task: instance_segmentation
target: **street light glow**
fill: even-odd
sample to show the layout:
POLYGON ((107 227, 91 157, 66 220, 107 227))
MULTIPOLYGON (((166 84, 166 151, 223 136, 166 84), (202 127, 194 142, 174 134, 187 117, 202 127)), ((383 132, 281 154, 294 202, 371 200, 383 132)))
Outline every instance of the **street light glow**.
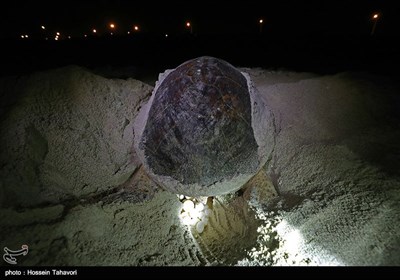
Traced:
POLYGON ((115 28, 115 24, 112 23, 108 26, 110 26, 110 28, 114 29, 115 28))
POLYGON ((187 21, 186 23, 186 27, 189 28, 190 28, 190 34, 193 34, 193 27, 190 22, 191 21, 187 21))
POLYGON ((372 37, 375 33, 376 27, 378 21, 379 15, 380 14, 377 13, 373 14, 372 18, 374 23, 373 24, 371 32, 370 36, 371 35, 372 37))
POLYGON ((45 30, 45 25, 44 27, 42 24, 41 29, 45 30))
POLYGON ((140 30, 139 29, 139 28, 136 24, 134 27, 135 32, 136 31, 140 30))
POLYGON ((60 32, 56 32, 56 35, 59 36, 60 36, 60 32))
POLYGON ((263 25, 263 19, 259 19, 259 23, 260 27, 259 25, 259 29, 260 35, 262 33, 263 25))
POLYGON ((94 32, 92 33, 97 33, 97 30, 95 29, 91 30, 94 32))

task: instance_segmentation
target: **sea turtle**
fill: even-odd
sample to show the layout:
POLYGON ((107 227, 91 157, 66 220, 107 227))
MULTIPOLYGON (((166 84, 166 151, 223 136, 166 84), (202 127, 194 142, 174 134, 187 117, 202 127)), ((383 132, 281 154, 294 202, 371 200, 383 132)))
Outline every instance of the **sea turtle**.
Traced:
POLYGON ((135 137, 134 146, 137 154, 149 176, 162 187, 174 193, 189 196, 211 196, 227 194, 239 189, 256 174, 266 162, 274 146, 273 123, 270 111, 253 85, 249 75, 240 71, 226 61, 208 56, 203 56, 183 63, 173 70, 168 70, 160 75, 149 101, 141 109, 135 121, 134 128, 135 137))

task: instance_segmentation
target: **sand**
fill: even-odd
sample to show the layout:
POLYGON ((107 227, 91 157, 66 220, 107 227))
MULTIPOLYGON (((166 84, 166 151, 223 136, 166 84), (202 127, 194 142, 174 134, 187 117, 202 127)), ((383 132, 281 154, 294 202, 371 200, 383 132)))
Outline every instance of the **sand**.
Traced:
POLYGON ((3 82, 2 95, 5 100, 2 115, 0 143, 2 148, 0 156, 2 167, 0 171, 3 186, 0 196, 0 205, 4 207, 21 206, 33 206, 37 204, 48 202, 54 203, 63 199, 83 196, 107 190, 126 181, 138 166, 132 159, 133 152, 130 146, 133 135, 132 126, 139 104, 151 91, 151 87, 134 79, 122 80, 108 80, 73 66, 45 73, 36 73, 28 77, 6 78, 3 82), (18 100, 11 100, 17 96, 18 100))
POLYGON ((19 249, 23 243, 29 245, 29 255, 17 258, 20 265, 97 265, 164 266, 241 265, 249 266, 292 265, 400 265, 400 141, 398 83, 393 80, 364 73, 342 73, 326 76, 309 73, 242 68, 251 77, 262 99, 269 107, 275 119, 274 135, 275 141, 271 157, 259 174, 239 192, 215 198, 209 223, 201 234, 183 224, 179 217, 182 204, 176 195, 161 189, 144 174, 133 148, 133 122, 139 109, 149 99, 152 86, 134 79, 107 79, 80 67, 71 66, 21 77, 7 77, 0 79, 1 116, 0 191, 0 248, 19 249))

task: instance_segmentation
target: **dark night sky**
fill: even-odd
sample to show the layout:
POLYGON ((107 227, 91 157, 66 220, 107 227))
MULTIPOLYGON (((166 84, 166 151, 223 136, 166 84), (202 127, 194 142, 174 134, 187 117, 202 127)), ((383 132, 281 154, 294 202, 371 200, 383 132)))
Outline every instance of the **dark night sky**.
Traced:
POLYGON ((195 0, 177 1, 167 0, 161 4, 148 0, 117 0, 75 1, 71 0, 35 1, 10 0, 1 2, 0 18, 1 22, 1 37, 16 36, 22 33, 40 32, 40 25, 45 25, 49 30, 77 34, 88 32, 94 27, 101 31, 106 29, 107 23, 113 21, 117 23, 121 30, 126 30, 134 24, 139 24, 143 31, 158 33, 174 33, 185 32, 184 24, 187 19, 192 20, 195 33, 242 33, 258 31, 258 20, 261 16, 265 20, 264 31, 276 34, 298 35, 307 34, 318 36, 322 34, 368 34, 372 26, 371 15, 375 12, 382 13, 377 31, 381 34, 398 36, 400 11, 396 6, 396 1, 378 0, 325 0, 313 1, 301 0, 295 1, 284 0, 208 1, 195 0))

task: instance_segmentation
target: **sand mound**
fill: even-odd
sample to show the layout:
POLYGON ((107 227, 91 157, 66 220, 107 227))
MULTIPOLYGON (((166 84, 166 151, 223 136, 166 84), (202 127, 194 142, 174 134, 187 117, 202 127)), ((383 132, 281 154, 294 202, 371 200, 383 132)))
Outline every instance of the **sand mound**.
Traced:
POLYGON ((0 195, 0 205, 9 207, 17 205, 30 206, 45 202, 54 202, 70 197, 77 197, 103 191, 126 181, 138 165, 132 161, 133 155, 132 145, 133 133, 132 125, 140 103, 151 91, 152 87, 135 80, 109 80, 92 74, 78 67, 67 67, 58 70, 34 74, 28 77, 4 79, 0 85, 0 90, 3 101, 2 115, 0 127, 0 160, 2 184, 0 195))

